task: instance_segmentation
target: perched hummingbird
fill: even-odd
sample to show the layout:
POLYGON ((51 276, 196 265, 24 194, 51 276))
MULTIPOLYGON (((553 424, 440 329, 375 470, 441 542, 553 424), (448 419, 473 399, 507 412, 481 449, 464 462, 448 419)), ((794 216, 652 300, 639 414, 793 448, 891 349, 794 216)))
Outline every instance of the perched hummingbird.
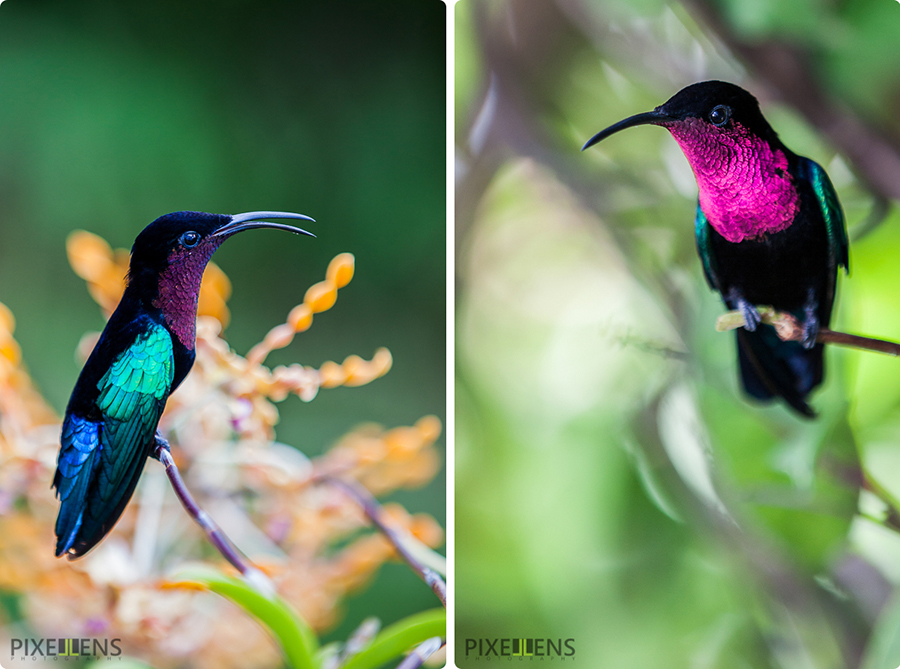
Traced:
POLYGON ((157 449, 157 425, 168 398, 189 372, 195 359, 195 327, 201 279, 206 266, 216 249, 231 235, 254 228, 272 228, 313 236, 303 229, 262 219, 314 219, 296 213, 257 211, 232 216, 184 211, 164 215, 147 226, 137 237, 133 245, 126 289, 80 374, 68 404, 62 427, 58 464, 53 483, 61 503, 55 529, 57 537, 56 556, 66 553, 70 559, 84 555, 113 528, 131 497, 147 459, 157 449))
POLYGON ((842 209, 829 178, 820 165, 787 149, 762 115, 757 99, 740 87, 721 81, 707 81, 686 87, 653 111, 632 116, 594 135, 581 150, 587 149, 618 131, 641 124, 659 125, 669 130, 690 163, 698 185, 699 199, 695 221, 696 243, 708 284, 720 293, 727 307, 742 312, 746 325, 736 331, 740 374, 745 392, 763 401, 778 397, 806 417, 816 416, 805 398, 823 380, 823 346, 816 343, 817 331, 829 324, 835 293, 838 265, 848 270, 848 240, 842 209), (804 329, 803 342, 783 342, 769 325, 761 324, 756 305, 769 305, 797 316, 804 329))

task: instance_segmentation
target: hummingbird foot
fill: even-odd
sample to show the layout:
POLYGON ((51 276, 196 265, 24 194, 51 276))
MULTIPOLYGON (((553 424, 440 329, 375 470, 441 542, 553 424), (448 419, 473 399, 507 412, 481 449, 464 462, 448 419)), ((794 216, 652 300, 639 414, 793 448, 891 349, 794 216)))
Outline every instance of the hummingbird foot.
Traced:
POLYGON ((761 316, 755 306, 745 299, 738 289, 732 288, 727 295, 727 299, 735 303, 737 308, 742 314, 744 321, 744 328, 751 332, 755 332, 761 321, 761 316))
POLYGON ((155 435, 155 446, 149 456, 161 462, 161 455, 162 451, 170 452, 170 447, 169 443, 162 435, 158 430, 155 435))
POLYGON ((807 320, 803 326, 803 336, 800 343, 806 349, 812 349, 817 342, 817 338, 819 331, 819 324, 817 319, 807 320))
POLYGON ((811 349, 815 346, 820 327, 816 311, 819 305, 813 296, 812 290, 810 290, 807 302, 804 307, 803 337, 800 344, 806 349, 811 349))

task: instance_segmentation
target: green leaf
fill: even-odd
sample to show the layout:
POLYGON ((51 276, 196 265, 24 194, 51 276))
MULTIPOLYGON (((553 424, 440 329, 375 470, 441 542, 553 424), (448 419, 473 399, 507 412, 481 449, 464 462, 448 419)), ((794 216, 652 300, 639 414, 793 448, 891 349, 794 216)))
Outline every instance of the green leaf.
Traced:
POLYGON ((205 565, 191 565, 176 571, 169 579, 168 586, 173 587, 202 587, 218 594, 230 600, 255 617, 277 640, 290 665, 296 669, 318 669, 319 663, 314 659, 318 648, 317 638, 309 626, 303 621, 290 604, 276 595, 270 597, 262 593, 244 580, 227 576, 216 569, 205 565))
POLYGON ((378 634, 367 648, 347 660, 341 669, 374 669, 395 658, 428 639, 435 637, 446 638, 446 612, 442 607, 411 615, 386 628, 378 634))

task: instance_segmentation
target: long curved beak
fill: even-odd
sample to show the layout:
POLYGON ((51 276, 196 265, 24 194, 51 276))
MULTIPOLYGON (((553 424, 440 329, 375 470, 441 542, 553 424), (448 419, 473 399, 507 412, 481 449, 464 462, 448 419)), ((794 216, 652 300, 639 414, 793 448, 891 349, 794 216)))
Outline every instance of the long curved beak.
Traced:
POLYGON ((660 124, 674 119, 661 111, 655 110, 654 111, 638 114, 627 118, 603 130, 595 135, 584 144, 582 151, 587 149, 613 134, 621 130, 639 125, 648 124, 660 124))
POLYGON ((288 212, 264 211, 257 211, 238 214, 231 216, 231 220, 213 233, 212 237, 225 237, 245 230, 257 228, 270 228, 284 230, 295 233, 315 237, 312 233, 297 227, 279 223, 270 222, 264 219, 295 219, 315 222, 313 218, 300 214, 288 212))

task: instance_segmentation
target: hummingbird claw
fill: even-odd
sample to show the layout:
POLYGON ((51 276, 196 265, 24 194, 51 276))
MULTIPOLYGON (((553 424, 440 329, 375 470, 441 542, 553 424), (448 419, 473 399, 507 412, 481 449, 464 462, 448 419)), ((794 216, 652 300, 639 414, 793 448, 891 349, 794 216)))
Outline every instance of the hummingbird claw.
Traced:
POLYGON ((804 323, 803 330, 803 337, 800 343, 804 349, 812 349, 815 345, 817 341, 817 337, 819 330, 819 325, 817 319, 808 320, 804 323))
POLYGON ((753 305, 743 298, 738 298, 738 307, 744 319, 745 323, 744 328, 751 332, 755 332, 761 321, 761 316, 755 306, 753 305))
POLYGON ((732 287, 728 292, 726 296, 726 301, 732 303, 742 315, 744 320, 744 327, 747 331, 754 332, 762 321, 761 316, 755 306, 748 301, 741 293, 739 289, 732 287))
POLYGON ((160 460, 162 450, 170 451, 170 447, 169 443, 158 430, 155 435, 155 446, 150 455, 153 459, 160 460))
POLYGON ((819 329, 819 321, 816 312, 818 305, 814 298, 812 290, 810 290, 808 300, 804 308, 805 317, 803 325, 803 337, 800 344, 806 349, 811 349, 815 346, 819 329))
POLYGON ((741 311, 745 321, 745 329, 752 332, 756 330, 761 321, 761 316, 754 306, 746 302, 741 305, 741 311))

